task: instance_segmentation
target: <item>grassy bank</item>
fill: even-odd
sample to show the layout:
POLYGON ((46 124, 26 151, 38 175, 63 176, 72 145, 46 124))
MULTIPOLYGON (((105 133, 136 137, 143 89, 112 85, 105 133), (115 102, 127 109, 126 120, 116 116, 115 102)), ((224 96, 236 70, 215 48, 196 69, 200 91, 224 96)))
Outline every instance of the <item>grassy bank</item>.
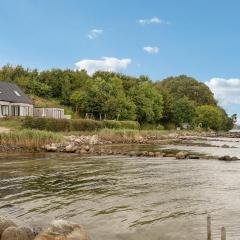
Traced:
POLYGON ((0 145, 7 146, 11 146, 25 148, 35 149, 47 144, 61 142, 63 138, 63 136, 62 135, 50 132, 35 130, 19 130, 15 131, 12 131, 8 133, 0 133, 0 145))

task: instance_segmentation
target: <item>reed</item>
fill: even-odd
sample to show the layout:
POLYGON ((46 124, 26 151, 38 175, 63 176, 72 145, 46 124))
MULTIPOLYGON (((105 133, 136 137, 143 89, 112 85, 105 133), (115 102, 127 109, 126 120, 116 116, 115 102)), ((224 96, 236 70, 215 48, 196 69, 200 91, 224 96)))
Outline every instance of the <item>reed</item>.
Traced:
POLYGON ((10 145, 27 148, 31 148, 34 149, 50 143, 54 143, 61 142, 63 138, 62 135, 51 132, 36 130, 18 130, 20 131, 15 131, 7 133, 0 133, 0 145, 10 145))

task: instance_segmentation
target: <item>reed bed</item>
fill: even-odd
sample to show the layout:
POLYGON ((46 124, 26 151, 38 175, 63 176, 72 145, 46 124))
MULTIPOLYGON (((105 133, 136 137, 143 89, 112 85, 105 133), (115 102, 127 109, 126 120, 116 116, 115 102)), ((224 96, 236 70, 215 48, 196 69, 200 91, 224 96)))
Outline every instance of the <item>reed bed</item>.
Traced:
POLYGON ((32 130, 24 129, 26 130, 11 131, 13 132, 5 133, 0 133, 0 145, 7 145, 27 148, 31 148, 33 149, 38 148, 47 144, 61 142, 63 138, 62 135, 51 132, 36 130, 32 130))

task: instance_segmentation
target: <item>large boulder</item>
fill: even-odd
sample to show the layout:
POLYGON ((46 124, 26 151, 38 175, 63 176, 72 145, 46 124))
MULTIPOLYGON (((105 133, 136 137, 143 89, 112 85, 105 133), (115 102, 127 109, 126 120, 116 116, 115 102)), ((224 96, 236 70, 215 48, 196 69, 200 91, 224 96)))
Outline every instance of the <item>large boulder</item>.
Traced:
POLYGON ((8 227, 7 230, 6 228, 2 234, 1 240, 33 240, 34 238, 34 236, 31 230, 27 228, 23 227, 8 227))
POLYGON ((16 227, 17 225, 12 221, 8 219, 4 218, 0 218, 0 240, 2 235, 4 231, 4 230, 10 227, 16 227))
POLYGON ((62 220, 54 220, 49 226, 49 227, 38 236, 37 236, 35 240, 90 240, 90 237, 81 225, 73 223, 68 221, 62 220))

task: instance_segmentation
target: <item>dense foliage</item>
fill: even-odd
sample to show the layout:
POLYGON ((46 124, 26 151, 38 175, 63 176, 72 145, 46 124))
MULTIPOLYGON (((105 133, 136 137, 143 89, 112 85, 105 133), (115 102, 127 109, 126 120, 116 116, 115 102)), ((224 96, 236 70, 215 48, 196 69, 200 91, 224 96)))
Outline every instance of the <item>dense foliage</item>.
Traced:
MULTIPOLYGON (((207 129, 222 130, 227 130, 233 127, 234 118, 229 118, 224 110, 218 106, 217 102, 214 98, 213 94, 205 84, 185 75, 174 77, 170 77, 162 81, 152 82, 147 76, 133 77, 117 73, 107 72, 96 72, 93 76, 89 76, 85 71, 80 71, 55 69, 43 71, 25 69, 21 66, 14 67, 10 65, 6 65, 0 69, 0 80, 13 82, 18 84, 28 94, 41 97, 48 99, 57 99, 64 105, 71 107, 79 117, 84 118, 86 115, 94 120, 100 120, 107 119, 114 120, 115 128, 118 121, 138 121, 141 125, 148 126, 164 126, 167 128, 182 127, 184 124, 192 127, 202 127, 207 129)), ((61 122, 63 129, 66 122, 61 122)))

